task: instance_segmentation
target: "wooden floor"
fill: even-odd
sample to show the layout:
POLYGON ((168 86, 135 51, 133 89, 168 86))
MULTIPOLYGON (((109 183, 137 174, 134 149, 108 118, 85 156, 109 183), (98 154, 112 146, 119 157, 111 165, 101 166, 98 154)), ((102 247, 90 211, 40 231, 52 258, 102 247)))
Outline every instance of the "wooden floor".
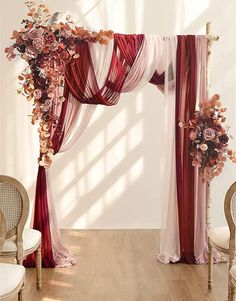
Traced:
MULTIPOLYGON (((65 301, 168 301, 220 301, 227 300, 227 268, 225 262, 214 266, 214 278, 215 282, 213 291, 210 294, 207 289, 207 266, 201 265, 170 264, 166 265, 156 262, 155 253, 158 248, 159 236, 158 230, 62 230, 63 239, 66 244, 79 259, 78 265, 66 268, 46 269, 43 270, 43 287, 42 291, 37 291, 35 284, 34 269, 27 269, 24 297, 24 301, 65 301)), ((17 300, 17 298, 11 300, 17 300)))

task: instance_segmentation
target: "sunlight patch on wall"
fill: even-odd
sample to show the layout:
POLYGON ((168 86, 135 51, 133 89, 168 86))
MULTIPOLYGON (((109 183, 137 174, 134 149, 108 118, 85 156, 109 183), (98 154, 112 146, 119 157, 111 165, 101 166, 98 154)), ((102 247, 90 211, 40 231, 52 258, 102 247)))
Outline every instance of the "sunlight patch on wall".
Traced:
POLYGON ((92 205, 88 211, 87 216, 87 225, 93 224, 101 215, 102 217, 102 215, 104 211, 103 197, 99 198, 96 203, 92 205))
POLYGON ((110 13, 110 14, 106 16, 107 22, 107 24, 114 24, 112 30, 114 30, 116 32, 125 32, 126 28, 126 23, 124 18, 126 9, 127 1, 128 0, 124 0, 122 1, 105 1, 105 5, 110 13), (115 26, 117 23, 118 27, 115 26))
POLYGON ((119 178, 115 183, 107 190, 104 197, 104 201, 107 206, 111 206, 116 200, 117 199, 123 194, 126 188, 127 183, 126 179, 127 177, 128 176, 124 175, 120 177, 119 178))
POLYGON ((73 187, 70 185, 67 190, 63 193, 63 202, 58 202, 56 205, 60 207, 59 209, 61 213, 62 211, 62 219, 64 219, 68 217, 73 211, 77 204, 77 198, 78 198, 75 187, 73 187), (67 201, 70 200, 70 202, 67 201))
POLYGON ((136 96, 136 114, 140 114, 143 110, 143 92, 139 92, 136 96))
POLYGON ((85 164, 89 164, 92 161, 104 150, 105 144, 105 135, 104 130, 102 130, 97 133, 97 134, 89 143, 86 148, 85 151, 86 158, 85 159, 85 164))
POLYGON ((143 32, 143 22, 144 18, 143 17, 144 5, 144 1, 136 0, 135 1, 135 30, 138 34, 139 33, 143 32))
POLYGON ((107 108, 101 105, 97 105, 96 108, 96 109, 90 122, 90 125, 89 126, 93 125, 103 114, 105 109, 107 108))
POLYGON ((105 173, 106 175, 112 171, 115 167, 125 159, 127 152, 127 141, 126 137, 122 137, 112 148, 112 149, 107 152, 104 159, 105 161, 105 173))
MULTIPOLYGON (((62 169, 60 173, 57 174, 57 182, 60 183, 60 191, 65 190, 68 185, 68 183, 72 182, 74 179, 75 175, 73 171, 74 169, 74 164, 73 160, 72 160, 65 165, 64 164, 64 169, 62 169)), ((53 167, 54 166, 50 167, 53 168, 53 167)), ((60 157, 59 160, 60 161, 60 157)), ((60 162, 58 163, 60 164, 60 162)))
POLYGON ((194 1, 184 0, 184 22, 183 24, 184 28, 188 27, 191 23, 201 15, 209 6, 209 0, 202 0, 194 1))
POLYGON ((127 135, 128 147, 128 151, 130 151, 136 147, 143 139, 144 134, 143 131, 143 121, 142 119, 132 127, 129 131, 127 135))
POLYGON ((103 159, 102 157, 96 164, 95 163, 89 171, 86 176, 86 180, 88 184, 88 189, 89 191, 93 190, 96 186, 98 186, 101 181, 103 180, 105 173, 105 169, 103 159))
POLYGON ((145 159, 141 158, 139 160, 134 163, 131 167, 129 171, 129 183, 131 183, 138 179, 142 174, 143 173, 144 165, 144 160, 145 159))
POLYGON ((126 109, 122 109, 121 111, 117 113, 111 121, 107 124, 106 129, 106 143, 110 143, 122 130, 124 130, 127 125, 127 113, 126 109))
POLYGON ((85 229, 89 226, 88 219, 88 210, 83 214, 73 223, 72 224, 72 228, 77 229, 85 229))

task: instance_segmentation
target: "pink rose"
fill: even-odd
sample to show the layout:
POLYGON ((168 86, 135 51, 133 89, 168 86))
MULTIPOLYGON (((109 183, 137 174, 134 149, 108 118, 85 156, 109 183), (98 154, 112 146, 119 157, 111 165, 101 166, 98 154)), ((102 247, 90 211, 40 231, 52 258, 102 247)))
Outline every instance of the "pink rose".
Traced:
POLYGON ((207 140, 213 140, 215 137, 215 130, 211 128, 208 128, 204 130, 204 139, 207 140))
POLYGON ((30 45, 25 48, 25 52, 27 55, 35 58, 37 56, 37 52, 35 48, 30 45))
POLYGON ((39 51, 42 51, 44 47, 44 38, 42 37, 37 37, 39 38, 35 38, 33 41, 33 45, 35 48, 36 49, 39 51))
POLYGON ((53 41, 55 42, 51 43, 49 47, 50 47, 50 51, 56 51, 58 48, 58 42, 57 41, 53 41))
POLYGON ((36 89, 34 92, 34 98, 36 99, 40 99, 42 95, 42 91, 40 89, 36 89))
POLYGON ((27 33, 23 33, 21 36, 22 40, 27 41, 29 37, 27 33))
POLYGON ((44 32, 43 28, 38 28, 40 29, 34 29, 29 32, 28 35, 30 39, 34 39, 39 37, 43 37, 42 36, 44 32))

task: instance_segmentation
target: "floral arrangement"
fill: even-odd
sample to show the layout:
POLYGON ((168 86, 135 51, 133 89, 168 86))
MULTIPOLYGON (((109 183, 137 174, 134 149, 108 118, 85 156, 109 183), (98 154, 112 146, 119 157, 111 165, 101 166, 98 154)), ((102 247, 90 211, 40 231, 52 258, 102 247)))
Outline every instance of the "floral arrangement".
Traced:
POLYGON ((23 27, 19 31, 14 30, 11 38, 15 42, 4 50, 8 59, 11 60, 18 56, 27 62, 27 66, 19 76, 20 87, 17 92, 26 96, 27 100, 33 102, 32 121, 32 125, 39 121, 40 154, 39 164, 45 167, 50 167, 52 161, 53 153, 51 137, 52 131, 57 123, 57 118, 53 111, 53 104, 59 104, 65 100, 59 88, 64 85, 64 72, 66 64, 72 59, 78 58, 79 54, 76 50, 76 45, 82 41, 106 44, 109 40, 113 38, 113 31, 107 31, 91 32, 81 27, 77 27, 71 20, 70 16, 66 16, 66 23, 56 23, 59 13, 51 14, 48 8, 43 4, 38 5, 32 1, 28 1, 26 4, 29 10, 27 19, 22 20, 23 27))
POLYGON ((226 119, 223 114, 227 109, 221 105, 220 96, 217 94, 208 100, 202 101, 199 106, 199 111, 195 111, 193 118, 186 123, 180 122, 178 126, 190 129, 189 138, 191 142, 190 153, 192 157, 192 165, 199 167, 200 174, 203 182, 210 182, 213 178, 221 173, 227 159, 228 158, 234 163, 236 163, 236 152, 229 149, 228 144, 229 139, 233 137, 228 134, 228 127, 223 127, 222 125, 226 119))

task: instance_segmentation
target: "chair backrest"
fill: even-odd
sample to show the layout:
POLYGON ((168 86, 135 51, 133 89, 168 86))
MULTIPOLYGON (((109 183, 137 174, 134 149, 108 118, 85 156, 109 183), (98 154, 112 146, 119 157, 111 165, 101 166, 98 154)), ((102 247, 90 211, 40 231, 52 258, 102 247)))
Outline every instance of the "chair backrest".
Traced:
POLYGON ((25 189, 21 183, 15 179, 11 177, 3 175, 0 175, 0 210, 2 211, 6 224, 6 240, 16 235, 17 255, 17 259, 21 260, 23 256, 23 246, 22 235, 25 224, 28 217, 29 209, 29 200, 28 195, 25 189))
POLYGON ((6 234, 6 225, 4 217, 2 212, 0 209, 0 253, 1 255, 2 248, 5 240, 6 234))
POLYGON ((230 236, 229 249, 234 250, 236 250, 236 182, 234 182, 230 187, 227 192, 225 198, 224 205, 224 209, 225 215, 228 225, 230 232, 230 236))

